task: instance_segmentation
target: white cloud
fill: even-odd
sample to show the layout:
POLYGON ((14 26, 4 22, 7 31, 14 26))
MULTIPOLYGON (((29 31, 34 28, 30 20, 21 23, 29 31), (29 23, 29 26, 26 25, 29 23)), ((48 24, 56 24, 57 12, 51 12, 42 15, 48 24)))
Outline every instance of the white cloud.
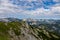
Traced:
POLYGON ((30 1, 28 2, 34 1, 38 1, 36 0, 19 0, 22 1, 30 1))
MULTIPOLYGON (((36 16, 41 15, 49 15, 47 16, 51 15, 51 16, 55 15, 60 15, 60 10, 60 6, 54 6, 49 9, 39 8, 35 10, 30 11, 30 13, 27 14, 38 15, 36 16), (56 12, 56 13, 55 14, 55 12, 56 12), (58 13, 59 13, 59 14, 58 14, 58 13)), ((29 12, 29 11, 28 11, 28 12, 29 12)))
MULTIPOLYGON (((34 16, 38 17, 36 16, 42 16, 40 15, 44 16, 44 15, 48 17, 49 16, 56 16, 56 15, 60 16, 60 4, 57 4, 52 7, 49 8, 51 9, 45 9, 42 7, 43 8, 38 8, 35 10, 27 10, 23 9, 23 7, 15 5, 9 2, 11 1, 8 0, 1 0, 0 9, 0 14, 1 16, 0 17, 8 17, 6 15, 11 13, 11 14, 15 13, 14 14, 18 13, 16 14, 21 14, 22 13, 28 15, 26 14, 34 16)), ((31 2, 32 1, 37 1, 35 0, 26 0, 31 2)), ((54 0, 54 1, 58 2, 55 0, 54 0)), ((42 0, 40 0, 40 1, 41 1, 42 0)), ((59 1, 60 0, 58 0, 58 1, 59 1)), ((27 7, 27 6, 26 5, 26 7, 27 7)))
POLYGON ((55 2, 60 2, 60 0, 52 0, 55 2))

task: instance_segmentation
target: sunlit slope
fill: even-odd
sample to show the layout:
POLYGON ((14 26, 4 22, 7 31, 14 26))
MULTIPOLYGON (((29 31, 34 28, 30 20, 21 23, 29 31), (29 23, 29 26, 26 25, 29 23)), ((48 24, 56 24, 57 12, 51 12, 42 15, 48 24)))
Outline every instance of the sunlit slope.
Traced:
POLYGON ((37 27, 29 25, 24 21, 19 21, 21 22, 17 21, 13 21, 15 22, 0 22, 0 40, 60 40, 60 35, 56 34, 58 33, 52 32, 51 32, 45 29, 47 27, 43 25, 40 27, 41 26, 37 27))

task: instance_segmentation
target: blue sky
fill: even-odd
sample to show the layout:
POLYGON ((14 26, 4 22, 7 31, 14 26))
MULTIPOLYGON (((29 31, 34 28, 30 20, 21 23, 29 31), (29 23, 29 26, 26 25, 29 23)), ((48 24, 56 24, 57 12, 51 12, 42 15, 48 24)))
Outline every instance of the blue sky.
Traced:
POLYGON ((39 19, 43 18, 47 19, 45 18, 54 19, 60 19, 60 0, 0 0, 0 18, 6 18, 10 17, 23 19, 24 18, 30 18, 39 19))

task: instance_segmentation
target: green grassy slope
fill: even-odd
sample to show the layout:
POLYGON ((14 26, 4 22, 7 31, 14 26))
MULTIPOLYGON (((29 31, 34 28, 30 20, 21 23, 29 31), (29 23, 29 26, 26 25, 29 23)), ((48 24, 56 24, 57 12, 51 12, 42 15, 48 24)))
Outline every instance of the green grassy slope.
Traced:
POLYGON ((8 23, 4 22, 0 22, 0 40, 13 40, 11 39, 16 40, 60 40, 60 35, 58 35, 54 32, 50 32, 46 30, 45 31, 45 26, 42 26, 42 28, 40 28, 32 26, 27 25, 25 22, 21 21, 22 22, 6 22, 8 23))

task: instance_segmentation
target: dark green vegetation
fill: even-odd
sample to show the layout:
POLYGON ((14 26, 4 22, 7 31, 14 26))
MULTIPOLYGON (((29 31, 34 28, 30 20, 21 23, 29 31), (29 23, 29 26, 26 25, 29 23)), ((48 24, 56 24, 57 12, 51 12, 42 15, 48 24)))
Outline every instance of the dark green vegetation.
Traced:
POLYGON ((60 40, 60 34, 59 36, 56 32, 52 32, 48 30, 46 30, 46 27, 49 25, 40 25, 39 27, 35 27, 35 25, 29 25, 24 21, 19 21, 21 22, 17 21, 13 21, 15 22, 0 22, 0 40, 60 40))

